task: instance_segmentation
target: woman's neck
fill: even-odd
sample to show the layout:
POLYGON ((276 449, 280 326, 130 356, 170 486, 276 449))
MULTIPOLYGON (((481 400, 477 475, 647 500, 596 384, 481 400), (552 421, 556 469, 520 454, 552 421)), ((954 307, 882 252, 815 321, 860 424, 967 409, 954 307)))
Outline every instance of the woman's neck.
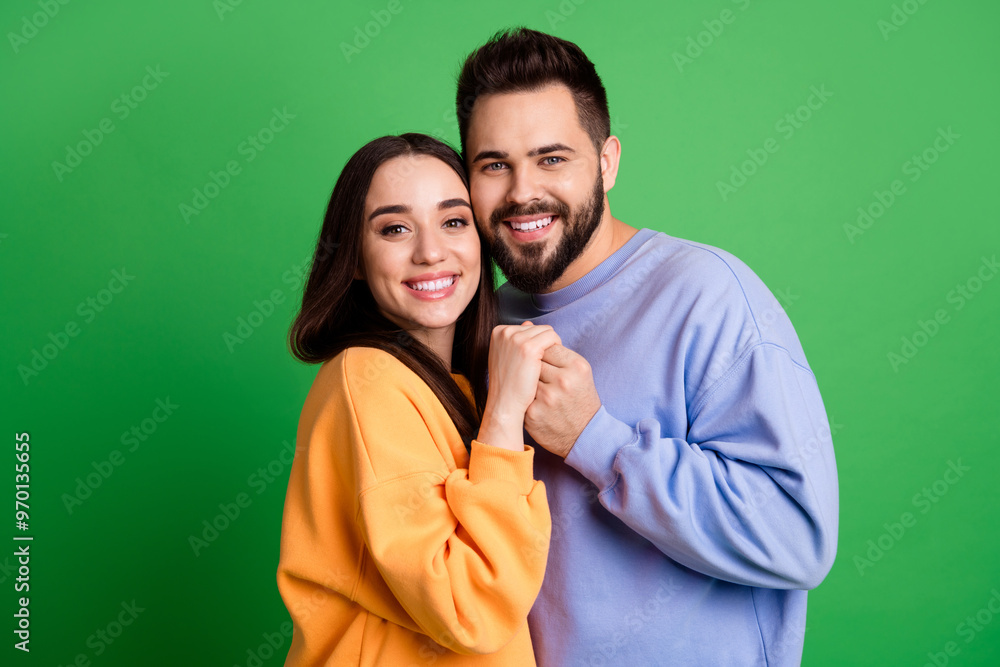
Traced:
POLYGON ((411 335, 425 345, 441 359, 445 367, 450 371, 452 366, 452 358, 455 326, 439 329, 423 329, 411 331, 411 335))

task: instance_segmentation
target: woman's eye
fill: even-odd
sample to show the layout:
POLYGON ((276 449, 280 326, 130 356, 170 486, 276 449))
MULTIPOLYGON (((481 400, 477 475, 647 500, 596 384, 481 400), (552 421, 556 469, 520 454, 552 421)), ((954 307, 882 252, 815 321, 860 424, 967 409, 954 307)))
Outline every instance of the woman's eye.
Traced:
POLYGON ((382 229, 380 233, 382 236, 397 235, 406 231, 406 228, 402 225, 396 224, 394 225, 388 225, 382 229))
POLYGON ((462 218, 456 218, 448 220, 443 225, 448 228, 458 228, 468 226, 469 222, 462 218))

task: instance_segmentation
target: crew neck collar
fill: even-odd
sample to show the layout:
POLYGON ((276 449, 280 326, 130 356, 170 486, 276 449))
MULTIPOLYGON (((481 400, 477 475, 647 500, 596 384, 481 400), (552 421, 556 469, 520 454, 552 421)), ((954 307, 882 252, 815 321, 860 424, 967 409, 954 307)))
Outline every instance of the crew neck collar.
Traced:
POLYGON ((627 260, 650 238, 657 233, 654 229, 642 228, 637 231, 624 245, 586 274, 574 282, 558 290, 549 293, 528 295, 534 307, 543 312, 548 312, 565 306, 588 293, 605 282, 618 271, 627 260))

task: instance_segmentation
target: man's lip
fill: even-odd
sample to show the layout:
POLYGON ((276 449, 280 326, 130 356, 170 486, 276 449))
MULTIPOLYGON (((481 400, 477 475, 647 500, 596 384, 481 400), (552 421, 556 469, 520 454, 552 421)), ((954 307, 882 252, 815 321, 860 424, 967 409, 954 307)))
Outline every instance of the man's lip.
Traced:
POLYGON ((517 223, 524 223, 544 219, 550 217, 554 218, 558 216, 554 213, 543 213, 539 214, 503 218, 503 222, 508 223, 516 222, 517 223))
POLYGON ((451 271, 438 271, 440 272, 427 273, 412 277, 403 281, 406 283, 412 283, 436 280, 459 275, 455 272, 451 271))
POLYGON ((539 227, 529 230, 523 230, 517 229, 509 222, 505 221, 504 225, 506 229, 505 235, 509 238, 516 244, 539 242, 553 232, 560 219, 558 216, 553 215, 551 222, 543 227, 539 227))

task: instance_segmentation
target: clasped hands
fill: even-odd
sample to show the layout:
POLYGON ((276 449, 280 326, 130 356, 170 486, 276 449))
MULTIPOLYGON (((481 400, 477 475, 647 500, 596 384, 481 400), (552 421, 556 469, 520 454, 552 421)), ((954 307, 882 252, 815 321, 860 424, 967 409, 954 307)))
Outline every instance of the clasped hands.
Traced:
POLYGON ((490 444, 520 450, 520 433, 514 438, 515 430, 519 432, 521 424, 538 444, 554 454, 565 458, 584 429, 601 405, 594 383, 591 367, 585 358, 561 344, 560 338, 550 325, 535 325, 527 321, 519 325, 502 325, 495 327, 492 333, 489 360, 490 391, 479 436, 490 444))

